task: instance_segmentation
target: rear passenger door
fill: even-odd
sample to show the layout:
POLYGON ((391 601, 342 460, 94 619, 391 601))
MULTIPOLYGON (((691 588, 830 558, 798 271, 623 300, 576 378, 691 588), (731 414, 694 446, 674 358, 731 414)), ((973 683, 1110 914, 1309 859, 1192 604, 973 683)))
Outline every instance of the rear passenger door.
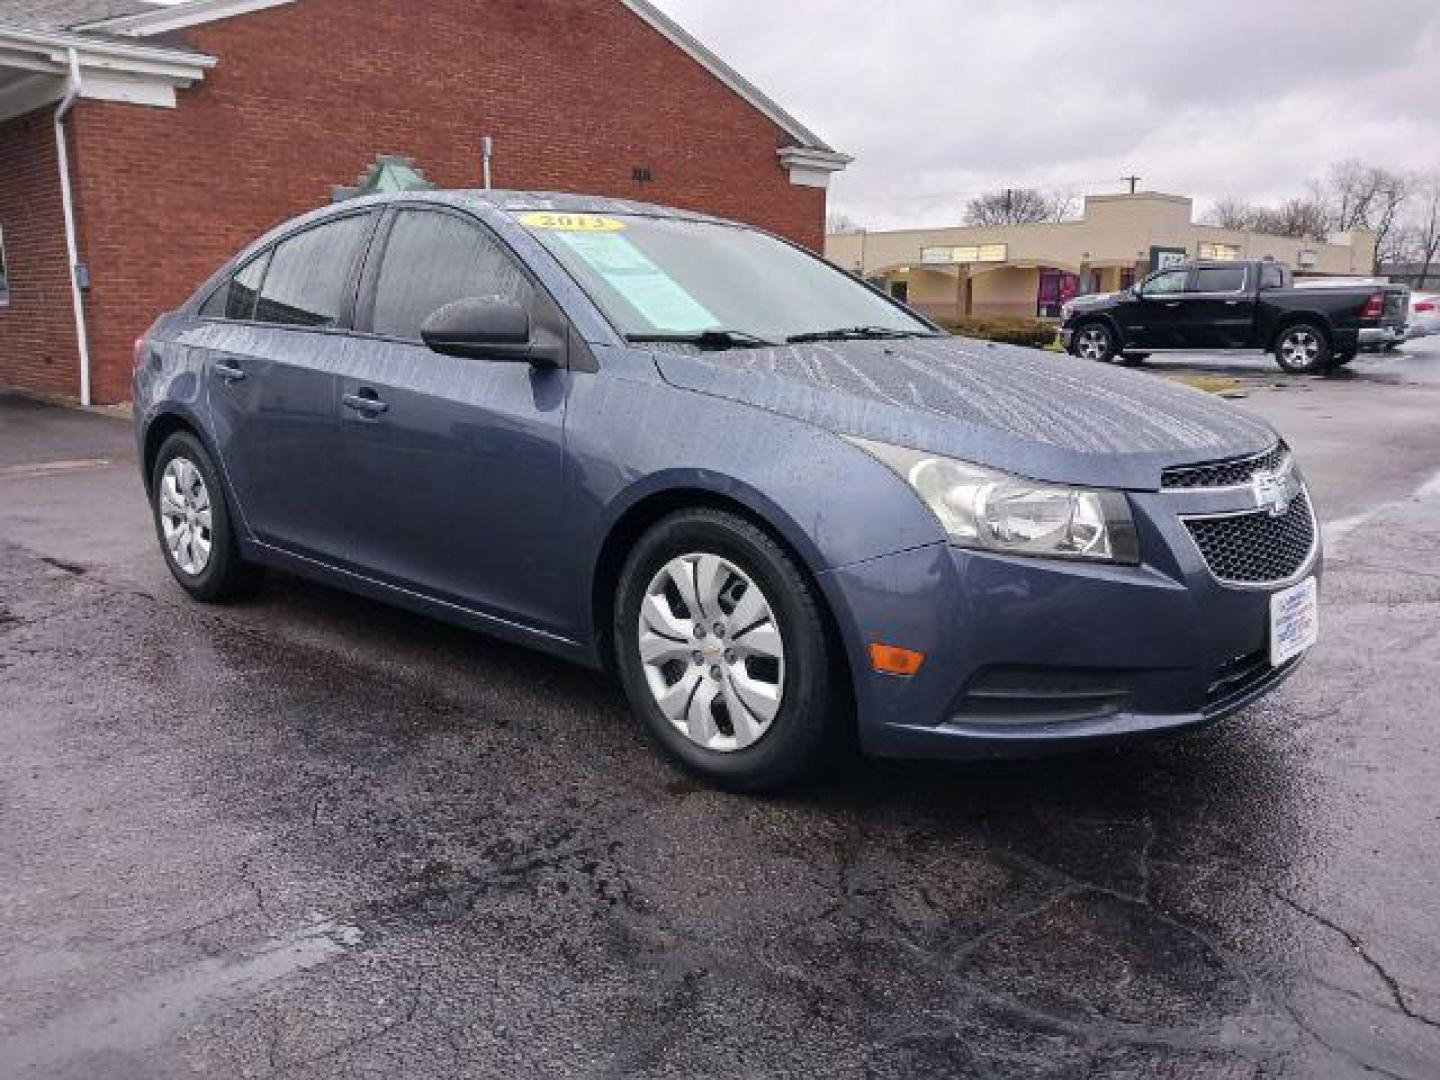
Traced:
POLYGON ((364 212, 326 220, 292 233, 249 262, 202 307, 203 325, 191 343, 203 348, 208 405, 221 462, 249 529, 262 542, 304 555, 331 558, 337 554, 341 520, 336 484, 339 435, 336 411, 335 369, 348 333, 360 260, 378 216, 364 212))
POLYGON ((530 311, 532 325, 544 324, 564 339, 565 322, 557 306, 478 219, 454 208, 405 206, 389 213, 365 273, 357 336, 338 365, 343 447, 341 469, 347 500, 347 552, 356 565, 379 579, 531 627, 567 629, 573 617, 575 589, 562 488, 564 421, 570 374, 566 368, 503 360, 446 356, 429 350, 420 339, 420 326, 434 311, 457 298, 495 296, 517 300, 530 311))
POLYGON ((1195 269, 1182 306, 1182 316, 1179 322, 1179 332, 1185 348, 1212 349, 1231 349, 1244 347, 1249 340, 1254 307, 1246 265, 1220 267, 1200 267, 1195 269))

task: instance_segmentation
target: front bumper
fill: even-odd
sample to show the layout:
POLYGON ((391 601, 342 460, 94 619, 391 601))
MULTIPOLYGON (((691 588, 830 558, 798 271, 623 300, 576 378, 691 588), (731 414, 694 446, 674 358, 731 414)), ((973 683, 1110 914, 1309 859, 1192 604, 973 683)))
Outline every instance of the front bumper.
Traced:
MULTIPOLYGON (((1033 559, 983 553, 937 544, 826 572, 821 581, 842 625, 855 685, 861 745, 868 753, 884 756, 961 759, 1028 756, 1203 726, 1239 710, 1285 681, 1303 657, 1275 669, 1269 663, 1269 597, 1281 588, 1229 586, 1217 582, 1164 495, 1131 495, 1147 561, 1134 567, 1033 559), (874 641, 924 652, 926 659, 918 674, 907 678, 873 673, 865 650, 874 641)), ((1319 575, 1321 559, 1318 545, 1299 576, 1319 575)))

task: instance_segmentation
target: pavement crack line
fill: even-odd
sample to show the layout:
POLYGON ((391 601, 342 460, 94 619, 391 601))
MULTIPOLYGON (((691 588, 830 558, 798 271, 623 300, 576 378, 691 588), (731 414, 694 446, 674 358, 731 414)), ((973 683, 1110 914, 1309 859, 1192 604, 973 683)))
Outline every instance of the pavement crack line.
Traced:
POLYGON ((1386 987, 1395 1005, 1404 1016, 1427 1026, 1440 1029, 1440 1022, 1411 1007, 1397 979, 1376 959, 1372 956, 1359 936, 1325 916, 1306 907, 1278 890, 1267 888, 1266 892, 1296 912, 1342 937, 1362 960, 1376 975, 1386 987))

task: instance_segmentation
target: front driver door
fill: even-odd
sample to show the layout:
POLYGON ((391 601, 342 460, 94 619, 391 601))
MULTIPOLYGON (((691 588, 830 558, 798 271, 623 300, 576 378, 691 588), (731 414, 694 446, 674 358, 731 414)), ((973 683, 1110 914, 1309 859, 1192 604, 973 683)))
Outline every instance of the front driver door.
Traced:
POLYGON ((1131 309, 1131 325, 1127 334, 1127 343, 1137 348, 1156 349, 1182 348, 1180 326, 1184 318, 1185 292, 1189 275, 1187 268, 1159 272, 1145 279, 1138 288, 1138 297, 1131 309))
POLYGON ((399 586, 531 627, 564 629, 573 617, 575 578, 569 569, 563 458, 564 419, 570 374, 565 366, 543 367, 521 362, 447 356, 431 351, 420 340, 420 326, 431 313, 453 300, 474 296, 504 296, 527 305, 533 321, 564 329, 563 317, 548 295, 534 285, 506 249, 473 217, 452 208, 405 207, 392 212, 382 227, 365 274, 357 334, 338 366, 343 455, 341 466, 347 500, 347 560, 361 572, 399 586))

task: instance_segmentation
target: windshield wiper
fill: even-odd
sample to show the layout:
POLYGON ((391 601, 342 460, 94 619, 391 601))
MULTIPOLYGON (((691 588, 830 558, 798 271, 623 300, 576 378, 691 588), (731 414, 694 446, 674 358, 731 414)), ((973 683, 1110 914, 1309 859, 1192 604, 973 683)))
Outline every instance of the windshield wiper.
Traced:
POLYGON ((778 343, 745 331, 722 329, 708 329, 700 332, 678 333, 626 334, 626 341, 633 343, 673 343, 692 344, 703 349, 723 349, 772 346, 778 343))
POLYGON ((795 334, 787 337, 787 343, 801 343, 840 340, 872 340, 936 336, 930 333, 903 330, 879 326, 855 326, 795 334))

